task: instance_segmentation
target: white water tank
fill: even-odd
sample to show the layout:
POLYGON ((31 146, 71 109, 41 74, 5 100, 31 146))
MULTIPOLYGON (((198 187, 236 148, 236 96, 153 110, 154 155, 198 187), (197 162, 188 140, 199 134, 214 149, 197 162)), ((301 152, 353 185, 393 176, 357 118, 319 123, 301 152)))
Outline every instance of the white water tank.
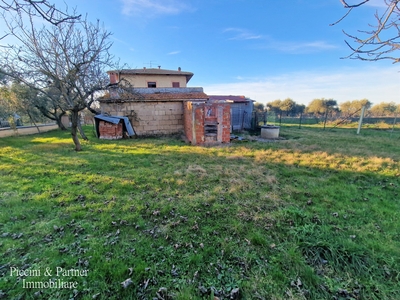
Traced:
POLYGON ((265 126, 261 126, 261 138, 268 139, 275 139, 279 137, 279 132, 280 128, 279 126, 269 125, 263 125, 265 126))

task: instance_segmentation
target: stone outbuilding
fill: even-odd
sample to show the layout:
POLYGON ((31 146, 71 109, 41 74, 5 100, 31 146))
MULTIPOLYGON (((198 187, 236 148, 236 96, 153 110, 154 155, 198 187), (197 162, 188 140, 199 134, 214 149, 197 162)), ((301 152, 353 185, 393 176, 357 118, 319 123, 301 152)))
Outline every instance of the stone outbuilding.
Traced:
POLYGON ((183 103, 187 101, 204 102, 208 99, 202 88, 181 88, 177 89, 167 88, 155 88, 150 91, 144 88, 136 88, 132 94, 123 93, 118 95, 118 97, 112 97, 108 98, 104 97, 99 101, 102 113, 117 116, 128 116, 135 131, 138 136, 163 135, 183 133, 184 128, 183 113, 183 103))
POLYGON ((176 70, 169 70, 158 68, 135 69, 112 71, 108 71, 110 78, 109 93, 103 97, 99 101, 102 114, 128 117, 137 136, 184 134, 192 144, 226 143, 230 141, 230 104, 226 101, 215 101, 209 103, 209 98, 200 87, 186 87, 194 73, 182 71, 180 67, 176 70))

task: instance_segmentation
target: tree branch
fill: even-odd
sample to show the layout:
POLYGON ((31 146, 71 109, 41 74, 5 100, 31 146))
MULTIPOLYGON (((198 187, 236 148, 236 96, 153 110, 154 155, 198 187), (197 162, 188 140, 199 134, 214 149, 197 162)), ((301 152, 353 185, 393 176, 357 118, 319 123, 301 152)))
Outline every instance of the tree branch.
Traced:
MULTIPOLYGON (((351 49, 352 53, 343 58, 359 59, 364 61, 391 60, 395 63, 400 62, 400 57, 388 55, 389 53, 393 53, 397 50, 400 50, 400 11, 399 6, 400 0, 384 0, 386 8, 380 15, 377 11, 375 15, 377 25, 373 26, 373 29, 366 31, 361 30, 358 32, 366 37, 362 38, 354 35, 351 35, 344 31, 343 32, 346 36, 352 39, 357 46, 353 46, 347 41, 345 41, 346 45, 351 49)), ((353 5, 349 5, 345 0, 340 0, 344 7, 350 9, 340 20, 330 25, 336 25, 341 21, 355 8, 367 3, 370 0, 363 1, 353 5)))
POLYGON ((351 8, 349 9, 353 8, 358 7, 370 1, 368 0, 366 0, 359 3, 358 4, 350 5, 344 0, 340 0, 340 1, 346 9, 347 8, 351 8))
POLYGON ((56 8, 55 5, 50 4, 47 0, 0 0, 0 8, 6 12, 10 12, 12 11, 21 14, 23 13, 29 15, 36 16, 40 17, 51 24, 56 26, 64 22, 69 22, 74 21, 80 19, 81 15, 70 15, 56 8))

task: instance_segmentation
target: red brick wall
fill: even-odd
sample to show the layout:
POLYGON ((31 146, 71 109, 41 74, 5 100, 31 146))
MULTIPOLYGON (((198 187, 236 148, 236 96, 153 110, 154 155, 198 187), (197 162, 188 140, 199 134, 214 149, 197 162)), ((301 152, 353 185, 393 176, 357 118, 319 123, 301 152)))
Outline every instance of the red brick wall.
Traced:
POLYGON ((195 124, 194 128, 194 132, 196 139, 196 144, 202 144, 205 142, 204 129, 205 108, 205 103, 201 103, 194 106, 194 118, 195 118, 194 122, 195 124))
POLYGON ((100 121, 99 124, 100 139, 122 139, 123 137, 123 128, 122 123, 114 124, 108 122, 102 121, 100 121))
POLYGON ((184 127, 185 135, 192 144, 219 143, 230 143, 230 120, 231 116, 229 103, 197 103, 189 101, 184 103, 184 127), (217 127, 218 132, 217 137, 211 138, 205 136, 205 123, 209 124, 213 123, 218 124, 217 127), (207 116, 207 112, 211 109, 212 112, 210 116, 207 116))
POLYGON ((191 143, 193 139, 192 130, 192 106, 193 102, 189 101, 187 101, 183 103, 183 114, 184 128, 184 132, 187 138, 191 143))
POLYGON ((231 116, 231 111, 230 104, 224 103, 225 104, 219 104, 220 106, 222 105, 223 110, 222 115, 222 120, 217 120, 221 123, 222 121, 222 143, 228 143, 230 142, 231 116))

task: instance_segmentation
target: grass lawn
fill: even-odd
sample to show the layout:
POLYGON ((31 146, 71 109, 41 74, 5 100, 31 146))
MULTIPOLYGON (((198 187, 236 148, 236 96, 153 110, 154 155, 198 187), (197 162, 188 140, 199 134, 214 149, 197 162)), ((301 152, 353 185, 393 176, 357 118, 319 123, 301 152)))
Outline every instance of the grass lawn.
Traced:
MULTIPOLYGON (((83 143, 84 151, 75 153, 69 133, 58 131, 23 137, 0 139, 0 299, 218 299, 314 299, 400 299, 400 137, 398 132, 364 130, 358 136, 353 129, 322 130, 314 128, 283 127, 280 134, 286 139, 274 143, 246 142, 217 147, 194 147, 173 138, 157 138, 108 141, 93 139, 83 143)), ((90 137, 92 128, 86 128, 90 137)))

